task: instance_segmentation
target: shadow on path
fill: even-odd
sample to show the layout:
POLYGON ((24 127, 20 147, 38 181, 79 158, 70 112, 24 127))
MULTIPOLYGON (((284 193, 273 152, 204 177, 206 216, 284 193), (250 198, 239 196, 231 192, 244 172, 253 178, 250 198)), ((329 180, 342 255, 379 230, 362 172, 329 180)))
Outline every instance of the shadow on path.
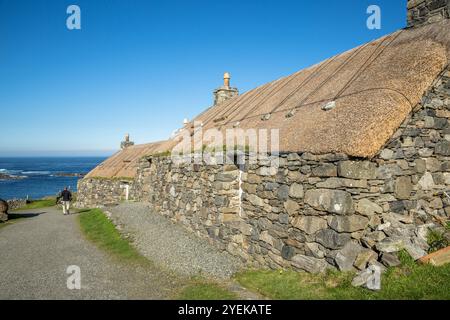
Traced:
POLYGON ((39 212, 37 213, 9 213, 8 216, 8 220, 20 219, 25 218, 31 218, 36 217, 40 215, 47 213, 45 212, 39 212))

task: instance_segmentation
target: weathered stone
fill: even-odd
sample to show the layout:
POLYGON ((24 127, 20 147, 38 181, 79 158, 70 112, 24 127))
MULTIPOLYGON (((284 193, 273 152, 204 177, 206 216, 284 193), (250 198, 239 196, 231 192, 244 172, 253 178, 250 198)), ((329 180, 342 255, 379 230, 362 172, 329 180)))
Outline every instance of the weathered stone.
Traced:
POLYGON ((418 246, 411 243, 406 243, 404 247, 404 248, 408 253, 414 260, 417 260, 428 254, 424 250, 418 246))
POLYGON ((323 164, 312 169, 312 176, 321 177, 336 177, 337 175, 337 169, 335 165, 331 164, 323 164))
POLYGON ((430 172, 434 172, 442 170, 441 169, 441 161, 435 158, 427 158, 426 161, 426 170, 430 172))
POLYGON ((338 233, 333 230, 329 229, 322 229, 324 230, 319 230, 316 234, 316 241, 321 244, 325 247, 329 249, 339 249, 343 247, 350 239, 351 238, 349 234, 342 234, 338 233))
POLYGON ((385 180, 385 179, 389 179, 393 177, 402 175, 403 173, 402 169, 396 164, 387 164, 385 165, 381 165, 381 166, 377 168, 377 178, 385 180))
POLYGON ((298 203, 294 201, 290 200, 288 200, 284 203, 284 207, 289 215, 295 215, 298 211, 300 207, 298 203))
POLYGON ((327 262, 323 259, 318 259, 310 256, 300 255, 295 255, 291 260, 293 266, 299 269, 304 270, 311 273, 321 273, 325 271, 329 268, 329 266, 327 262))
POLYGON ((398 177, 395 182, 395 188, 394 192, 396 197, 399 199, 409 199, 410 195, 412 191, 413 187, 410 176, 401 176, 403 177, 398 177))
POLYGON ((338 175, 342 177, 354 179, 376 179, 376 164, 368 161, 341 161, 338 165, 338 175))
POLYGON ((311 243, 306 243, 305 246, 307 249, 307 255, 311 255, 317 258, 321 259, 325 257, 325 254, 323 250, 322 251, 323 246, 322 248, 318 243, 313 242, 311 243))
POLYGON ((289 260, 295 255, 295 248, 294 248, 290 246, 286 245, 282 247, 281 254, 284 259, 289 260))
POLYGON ((420 189, 425 191, 433 189, 435 185, 433 177, 431 173, 427 172, 425 172, 425 173, 420 179, 418 183, 418 184, 420 187, 420 189))
POLYGON ((435 149, 435 153, 441 155, 446 156, 450 156, 450 142, 446 140, 443 140, 436 144, 435 149))
POLYGON ((336 189, 343 187, 348 188, 367 188, 367 180, 357 180, 341 178, 330 178, 322 182, 320 182, 316 184, 317 188, 336 189))
POLYGON ((292 153, 288 155, 287 158, 288 161, 297 161, 301 160, 301 157, 296 153, 292 153))
POLYGON ((373 277, 373 273, 371 270, 367 269, 364 270, 359 272, 353 279, 351 283, 353 287, 358 287, 366 285, 369 280, 373 277))
POLYGON ((380 259, 381 263, 387 267, 395 267, 401 264, 401 263, 396 254, 392 253, 382 253, 380 259))
POLYGON ((282 201, 288 199, 289 195, 289 186, 284 184, 280 186, 279 187, 277 191, 277 198, 282 201))
POLYGON ((259 176, 255 174, 248 174, 246 179, 248 183, 255 184, 260 184, 262 182, 262 178, 259 176))
POLYGON ((263 199, 254 194, 247 194, 246 199, 252 204, 256 206, 263 207, 265 204, 263 199))
POLYGON ((293 183, 290 187, 289 192, 289 196, 293 198, 297 198, 298 199, 303 198, 304 194, 304 192, 303 185, 297 183, 293 183))
POLYGON ((424 173, 426 170, 426 161, 422 159, 416 159, 415 162, 415 166, 416 172, 420 173, 424 173))
POLYGON ((313 234, 315 233, 319 230, 327 228, 327 221, 324 219, 319 217, 313 216, 299 216, 293 219, 293 226, 307 233, 308 234, 313 234))
POLYGON ((376 249, 381 252, 386 253, 398 252, 398 251, 402 250, 407 242, 404 238, 400 237, 389 237, 384 239, 380 242, 376 244, 376 249))
POLYGON ((364 250, 361 246, 356 243, 352 241, 350 241, 341 249, 337 252, 334 260, 340 271, 350 271, 354 270, 353 264, 355 261, 358 254, 364 250))
POLYGON ((382 213, 383 209, 377 204, 365 198, 360 200, 359 200, 355 208, 356 212, 369 217, 377 213, 382 213))
POLYGON ((371 250, 364 249, 364 250, 360 252, 357 256, 355 260, 354 265, 358 270, 364 270, 367 266, 370 261, 375 261, 378 257, 377 253, 371 250))
POLYGON ((236 174, 227 173, 223 172, 219 172, 216 176, 216 181, 227 182, 231 182, 236 180, 237 176, 236 174))
POLYGON ((261 238, 259 239, 273 246, 274 239, 273 238, 269 233, 268 231, 264 231, 262 232, 261 233, 259 238, 261 238))
POLYGON ((389 160, 393 158, 394 154, 394 152, 392 150, 388 149, 383 149, 380 154, 380 158, 384 159, 385 160, 389 160))
POLYGON ((257 174, 261 176, 272 176, 276 175, 278 171, 276 167, 274 166, 270 166, 272 167, 261 167, 257 170, 257 174))
POLYGON ((357 215, 351 215, 349 216, 334 216, 329 218, 329 224, 332 229, 340 233, 345 232, 349 233, 365 229, 369 222, 369 219, 365 217, 357 215))
POLYGON ((315 209, 343 215, 350 214, 354 212, 354 208, 353 201, 351 195, 347 192, 338 190, 320 189, 310 189, 305 194, 305 202, 315 209))
POLYGON ((0 221, 3 222, 7 221, 8 219, 8 214, 9 206, 6 200, 0 199, 0 221))

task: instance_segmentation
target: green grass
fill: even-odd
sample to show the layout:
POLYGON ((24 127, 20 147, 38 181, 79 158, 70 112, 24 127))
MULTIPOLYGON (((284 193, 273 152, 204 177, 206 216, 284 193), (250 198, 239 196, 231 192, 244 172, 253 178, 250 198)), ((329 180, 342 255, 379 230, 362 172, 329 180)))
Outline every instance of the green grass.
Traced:
POLYGON ((51 207, 56 205, 56 198, 52 199, 48 199, 36 200, 32 201, 25 206, 21 208, 17 209, 20 210, 26 210, 42 208, 51 207))
POLYGON ((87 239, 91 241, 114 257, 124 262, 127 262, 143 264, 150 264, 149 260, 139 254, 137 251, 127 240, 123 239, 113 224, 100 209, 93 209, 91 210, 87 210, 81 211, 78 217, 80 226, 87 239))
POLYGON ((210 282, 200 279, 195 280, 191 280, 193 281, 182 289, 182 290, 176 298, 180 300, 234 300, 238 299, 236 294, 226 289, 215 283, 210 282))
POLYGON ((325 274, 315 275, 291 271, 270 271, 252 270, 241 273, 236 276, 237 281, 247 288, 273 299, 302 300, 318 299, 323 300, 339 300, 358 299, 363 300, 370 299, 393 300, 405 299, 409 300, 430 299, 450 300, 450 294, 449 286, 450 280, 450 265, 437 267, 430 265, 419 265, 403 252, 400 256, 402 266, 395 268, 390 268, 382 277, 381 290, 376 292, 363 288, 356 288, 350 285, 354 273, 329 272, 325 274))

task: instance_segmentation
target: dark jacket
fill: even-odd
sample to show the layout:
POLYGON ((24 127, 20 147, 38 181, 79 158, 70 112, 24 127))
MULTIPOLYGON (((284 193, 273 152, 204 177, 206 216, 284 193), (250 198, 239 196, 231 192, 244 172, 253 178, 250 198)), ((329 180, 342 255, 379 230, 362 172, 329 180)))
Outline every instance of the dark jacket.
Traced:
POLYGON ((63 201, 70 201, 72 200, 72 196, 71 192, 67 190, 63 190, 58 197, 58 200, 62 198, 63 201))

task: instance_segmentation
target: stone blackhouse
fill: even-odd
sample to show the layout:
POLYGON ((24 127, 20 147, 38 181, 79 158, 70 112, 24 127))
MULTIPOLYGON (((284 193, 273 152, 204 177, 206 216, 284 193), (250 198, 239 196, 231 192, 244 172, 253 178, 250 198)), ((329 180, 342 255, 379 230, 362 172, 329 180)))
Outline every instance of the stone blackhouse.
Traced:
POLYGON ((323 62, 240 95, 235 88, 230 87, 229 74, 225 74, 224 85, 215 91, 215 104, 183 127, 194 135, 194 122, 202 123, 202 129, 217 128, 222 131, 231 128, 279 129, 278 167, 271 166, 267 159, 261 159, 255 163, 215 165, 203 163, 175 163, 169 154, 181 137, 177 134, 169 140, 142 145, 133 145, 127 137, 121 150, 89 173, 78 185, 78 207, 89 207, 110 205, 126 200, 146 202, 151 210, 167 217, 255 267, 285 268, 318 272, 331 268, 342 270, 363 270, 372 265, 384 266, 397 264, 396 252, 405 249, 415 259, 425 256, 428 246, 426 238, 429 229, 441 228, 450 216, 450 101, 450 5, 448 0, 408 0, 408 28, 407 28, 329 59, 323 62))

